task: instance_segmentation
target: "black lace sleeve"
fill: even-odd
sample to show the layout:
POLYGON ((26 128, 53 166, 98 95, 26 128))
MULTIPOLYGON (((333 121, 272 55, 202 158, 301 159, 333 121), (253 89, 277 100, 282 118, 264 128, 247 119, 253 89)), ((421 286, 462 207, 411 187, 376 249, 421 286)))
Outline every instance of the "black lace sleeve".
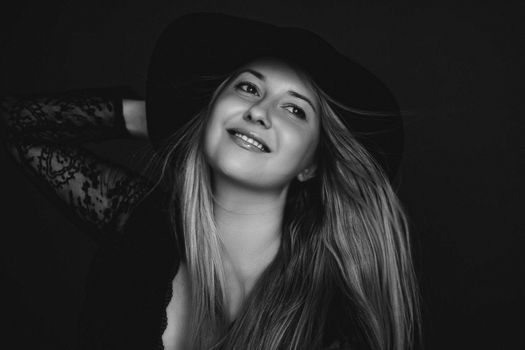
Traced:
POLYGON ((23 97, 4 97, 0 99, 0 113, 3 129, 3 136, 7 149, 15 161, 23 167, 38 186, 53 197, 69 214, 98 240, 111 239, 116 237, 126 221, 133 207, 140 201, 150 188, 150 184, 141 176, 111 162, 104 160, 79 146, 82 142, 127 136, 120 106, 122 102, 116 96, 108 97, 105 90, 100 96, 84 91, 53 96, 23 97))
POLYGON ((129 137, 122 113, 122 97, 126 92, 124 88, 106 89, 91 89, 70 91, 63 93, 43 95, 7 96, 1 98, 0 103, 4 132, 24 140, 41 141, 56 143, 78 144, 83 142, 125 137, 129 137))

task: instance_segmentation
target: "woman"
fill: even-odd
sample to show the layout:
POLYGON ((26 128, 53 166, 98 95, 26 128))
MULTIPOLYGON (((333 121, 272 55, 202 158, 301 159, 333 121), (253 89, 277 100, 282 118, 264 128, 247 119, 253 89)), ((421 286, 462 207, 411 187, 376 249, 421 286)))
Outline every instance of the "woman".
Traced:
POLYGON ((178 19, 165 30, 158 42, 149 67, 146 106, 141 101, 122 100, 122 94, 100 90, 43 97, 4 98, 1 112, 8 132, 8 146, 15 159, 47 189, 51 188, 99 242, 100 249, 93 264, 82 322, 85 349, 141 348, 194 349, 410 349, 418 328, 418 305, 405 216, 387 178, 395 174, 402 146, 402 127, 395 100, 381 82, 312 33, 294 28, 285 28, 218 14, 193 14, 178 19), (156 147, 162 175, 153 183, 83 151, 76 142, 127 135, 147 135, 156 147))

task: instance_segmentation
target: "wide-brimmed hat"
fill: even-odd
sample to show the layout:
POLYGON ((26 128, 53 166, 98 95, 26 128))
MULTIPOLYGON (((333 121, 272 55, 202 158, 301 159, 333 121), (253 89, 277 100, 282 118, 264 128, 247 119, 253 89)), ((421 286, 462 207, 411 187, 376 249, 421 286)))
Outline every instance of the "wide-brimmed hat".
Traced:
POLYGON ((277 57, 297 67, 308 74, 323 91, 336 101, 351 108, 353 112, 333 106, 347 127, 373 156, 392 181, 395 177, 400 162, 403 149, 403 127, 398 105, 390 90, 371 72, 339 52, 319 36, 307 30, 293 27, 281 27, 249 19, 214 13, 194 13, 177 18, 165 28, 157 42, 149 64, 146 92, 146 108, 149 139, 157 147, 209 103, 212 91, 217 87, 217 80, 206 78, 225 76, 258 57, 277 57), (354 113, 361 110, 366 113, 354 113))

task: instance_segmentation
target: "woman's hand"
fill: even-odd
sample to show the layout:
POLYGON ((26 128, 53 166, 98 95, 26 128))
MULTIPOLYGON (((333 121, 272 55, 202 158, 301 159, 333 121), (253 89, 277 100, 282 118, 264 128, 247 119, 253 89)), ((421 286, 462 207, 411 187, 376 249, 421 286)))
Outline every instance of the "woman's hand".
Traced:
POLYGON ((126 128, 130 134, 134 137, 144 138, 148 138, 145 101, 139 100, 123 99, 123 109, 122 109, 125 122, 126 128))

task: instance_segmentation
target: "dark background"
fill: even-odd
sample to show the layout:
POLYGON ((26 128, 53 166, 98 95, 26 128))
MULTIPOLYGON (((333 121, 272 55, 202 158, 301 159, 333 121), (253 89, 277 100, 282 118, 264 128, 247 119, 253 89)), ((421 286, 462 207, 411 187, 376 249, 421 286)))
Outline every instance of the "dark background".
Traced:
MULTIPOLYGON (((522 177, 524 117, 523 88, 525 49, 519 26, 525 19, 519 5, 510 2, 470 3, 452 1, 421 5, 415 2, 331 1, 126 1, 20 1, 0 9, 0 91, 29 92, 54 91, 84 87, 130 85, 142 92, 150 52, 163 27, 176 16, 193 11, 212 11, 241 15, 282 25, 302 26, 314 31, 380 76, 393 90, 405 112, 406 150, 397 189, 412 222, 418 273, 421 281, 426 349, 525 349, 523 305, 525 271, 523 255, 524 214, 522 177)), ((1 261, 0 321, 7 323, 0 328, 5 334, 0 341, 16 341, 19 345, 8 349, 75 349, 76 318, 83 298, 83 284, 95 246, 54 208, 8 160, 3 149, 0 153, 2 208, 0 243, 1 261)), ((133 162, 132 152, 142 145, 132 142, 111 142, 97 146, 111 157, 133 162)))

